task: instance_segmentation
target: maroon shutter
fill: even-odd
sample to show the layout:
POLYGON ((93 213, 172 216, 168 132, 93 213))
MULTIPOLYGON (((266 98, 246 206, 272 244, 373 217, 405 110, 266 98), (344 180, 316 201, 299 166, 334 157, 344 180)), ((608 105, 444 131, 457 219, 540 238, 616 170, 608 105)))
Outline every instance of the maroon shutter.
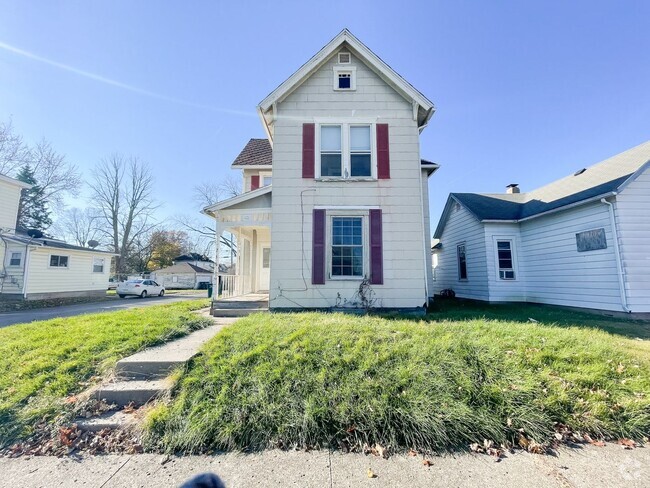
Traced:
POLYGON ((312 284, 325 284, 325 241, 326 227, 325 210, 321 209, 313 209, 313 233, 312 238, 313 242, 312 249, 312 284))
POLYGON ((378 178, 381 179, 389 179, 390 177, 389 141, 388 124, 376 124, 377 154, 378 178))
POLYGON ((370 212, 370 265, 371 269, 370 276, 370 283, 379 285, 383 284, 383 254, 382 231, 382 213, 381 209, 372 209, 370 212))
POLYGON ((302 178, 315 178, 315 124, 311 123, 303 123, 302 146, 302 178))
POLYGON ((252 175, 251 178, 251 191, 258 189, 260 186, 260 176, 258 175, 252 175))

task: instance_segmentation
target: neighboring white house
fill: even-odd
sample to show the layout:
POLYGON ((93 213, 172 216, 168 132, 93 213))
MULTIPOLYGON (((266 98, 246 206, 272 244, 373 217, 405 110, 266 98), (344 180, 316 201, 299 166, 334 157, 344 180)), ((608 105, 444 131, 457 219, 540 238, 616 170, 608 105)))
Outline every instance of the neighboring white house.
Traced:
POLYGON ((21 190, 31 186, 0 174, 0 256, 2 260, 0 270, 0 299, 11 299, 15 298, 32 299, 78 296, 105 295, 108 284, 112 254, 92 249, 70 245, 58 240, 46 237, 34 237, 15 231, 21 190))
POLYGON ((238 252, 237 275, 225 282, 224 293, 269 292, 270 309, 333 308, 339 306, 363 306, 362 294, 371 297, 370 305, 380 308, 421 309, 433 293, 429 231, 428 178, 439 166, 420 158, 420 134, 434 112, 433 104, 345 29, 258 105, 258 110, 267 138, 250 140, 231 167, 244 171, 244 194, 206 208, 204 212, 216 219, 217 239, 225 230, 237 236, 238 252))
POLYGON ((155 271, 150 274, 151 279, 168 289, 198 289, 212 282, 213 270, 203 268, 186 261, 180 261, 170 266, 155 271))
POLYGON ((578 170, 572 175, 530 192, 520 193, 517 185, 510 185, 506 194, 451 193, 449 197, 434 235, 440 242, 436 247, 435 292, 453 288, 455 296, 493 302, 522 301, 617 311, 650 312, 650 141, 588 168, 578 170))

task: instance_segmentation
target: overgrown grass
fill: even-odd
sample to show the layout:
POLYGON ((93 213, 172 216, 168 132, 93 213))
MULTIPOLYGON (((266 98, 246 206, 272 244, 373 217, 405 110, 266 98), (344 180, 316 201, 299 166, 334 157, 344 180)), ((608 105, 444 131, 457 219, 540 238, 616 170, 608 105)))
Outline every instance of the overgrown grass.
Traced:
POLYGON ((199 300, 167 305, 49 320, 11 326, 0 329, 0 448, 30 433, 30 429, 36 420, 51 418, 62 409, 63 399, 86 388, 85 382, 94 376, 103 375, 121 358, 141 349, 188 333, 208 324, 204 319, 189 312, 208 305, 207 301, 199 300))
POLYGON ((377 443, 399 449, 413 448, 434 451, 461 448, 487 438, 496 442, 514 441, 522 428, 525 435, 541 443, 553 437, 555 421, 563 423, 581 432, 604 438, 630 437, 638 439, 650 433, 650 342, 625 338, 585 327, 502 320, 424 321, 328 314, 307 313, 250 316, 225 329, 209 342, 181 381, 174 402, 157 409, 148 418, 149 440, 170 451, 198 452, 213 449, 249 450, 277 446, 358 446, 377 443))

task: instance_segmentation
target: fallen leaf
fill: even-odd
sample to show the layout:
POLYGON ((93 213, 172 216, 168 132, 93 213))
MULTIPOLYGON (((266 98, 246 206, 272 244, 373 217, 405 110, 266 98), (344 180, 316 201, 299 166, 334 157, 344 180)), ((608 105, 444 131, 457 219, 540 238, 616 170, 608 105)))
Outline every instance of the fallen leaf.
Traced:
POLYGON ((473 443, 469 445, 471 452, 479 452, 480 448, 478 443, 473 443))
POLYGON ((623 364, 619 363, 617 367, 616 372, 619 373, 619 374, 624 372, 625 370, 625 366, 623 364))
POLYGON ((507 418, 507 426, 510 427, 512 426, 512 420, 511 418, 507 418))
POLYGON ((387 458, 388 456, 388 449, 383 447, 379 444, 376 444, 374 448, 372 450, 373 454, 383 458, 387 458))
POLYGON ((591 444, 598 447, 603 447, 605 446, 605 442, 601 441, 592 441, 591 444))
POLYGON ((563 437, 564 436, 560 433, 554 433, 555 437, 558 441, 562 441, 563 437))
POLYGON ((520 434, 518 439, 518 443, 520 447, 527 450, 530 443, 528 439, 522 434, 520 434))
POLYGON ((368 468, 367 470, 367 474, 368 478, 375 478, 378 476, 370 469, 372 468, 368 468))
POLYGON ((636 447, 636 442, 630 439, 624 438, 618 439, 618 443, 624 447, 626 449, 632 449, 636 447))
POLYGON ((408 455, 413 457, 418 455, 417 451, 416 451, 412 449, 410 449, 408 453, 408 455))
POLYGON ((67 397, 64 402, 67 404, 69 404, 76 403, 78 399, 76 396, 69 396, 71 397, 67 397))
POLYGON ((423 465, 427 467, 429 467, 433 465, 433 464, 430 460, 426 459, 424 460, 423 461, 423 465))

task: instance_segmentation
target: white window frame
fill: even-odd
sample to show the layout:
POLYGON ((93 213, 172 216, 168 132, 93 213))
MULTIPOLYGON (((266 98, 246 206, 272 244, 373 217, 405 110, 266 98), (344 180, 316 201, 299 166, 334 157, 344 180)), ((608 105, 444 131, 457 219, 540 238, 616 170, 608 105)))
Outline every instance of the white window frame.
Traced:
POLYGON ((267 185, 264 184, 264 179, 267 178, 272 178, 272 172, 270 171, 260 171, 259 174, 260 181, 259 184, 260 184, 260 188, 271 185, 271 182, 267 185))
POLYGON ((58 254, 50 254, 48 257, 48 268, 57 269, 69 269, 70 261, 70 255, 58 254), (66 266, 53 266, 51 265, 51 261, 53 256, 56 256, 60 258, 62 257, 66 257, 67 258, 67 262, 66 266))
POLYGON ((519 280, 519 275, 517 253, 516 239, 515 236, 493 236, 494 257, 495 261, 496 279, 500 282, 513 282, 519 280), (498 246, 498 242, 509 242, 512 262, 512 270, 514 273, 514 278, 501 278, 501 271, 499 263, 498 246))
POLYGON ((315 179, 323 181, 372 181, 377 180, 376 119, 319 119, 315 121, 315 179), (341 161, 342 167, 341 176, 321 176, 321 126, 341 126, 341 161), (351 172, 350 141, 350 128, 356 126, 369 126, 370 131, 371 176, 350 176, 351 172))
POLYGON ((8 266, 13 267, 21 267, 23 263, 23 253, 20 251, 10 251, 9 254, 9 259, 8 266), (18 264, 14 264, 10 263, 14 260, 14 258, 15 253, 16 254, 18 255, 19 262, 18 264))
POLYGON ((352 66, 348 64, 342 65, 334 65, 333 70, 333 87, 334 91, 345 92, 356 91, 356 67, 352 66), (339 88, 338 83, 340 74, 350 74, 350 88, 339 88))
POLYGON ((467 263, 467 246, 465 241, 457 243, 456 248, 457 277, 457 280, 462 282, 469 281, 469 275, 467 263), (465 276, 463 279, 461 276, 460 253, 460 247, 463 247, 464 251, 465 263, 465 276))
POLYGON ((327 210, 326 214, 327 218, 326 225, 327 225, 326 232, 327 237, 326 241, 327 249, 327 279, 333 281, 362 281, 368 274, 370 264, 369 259, 370 250, 369 235, 369 212, 366 210, 327 210), (338 217, 357 217, 362 219, 362 243, 363 247, 362 274, 359 276, 332 276, 332 256, 333 234, 333 219, 338 217))
POLYGON ((105 271, 105 258, 98 258, 94 257, 93 256, 91 269, 93 273, 99 274, 103 274, 105 271), (101 261, 101 265, 102 269, 101 271, 95 271, 96 261, 101 261))

